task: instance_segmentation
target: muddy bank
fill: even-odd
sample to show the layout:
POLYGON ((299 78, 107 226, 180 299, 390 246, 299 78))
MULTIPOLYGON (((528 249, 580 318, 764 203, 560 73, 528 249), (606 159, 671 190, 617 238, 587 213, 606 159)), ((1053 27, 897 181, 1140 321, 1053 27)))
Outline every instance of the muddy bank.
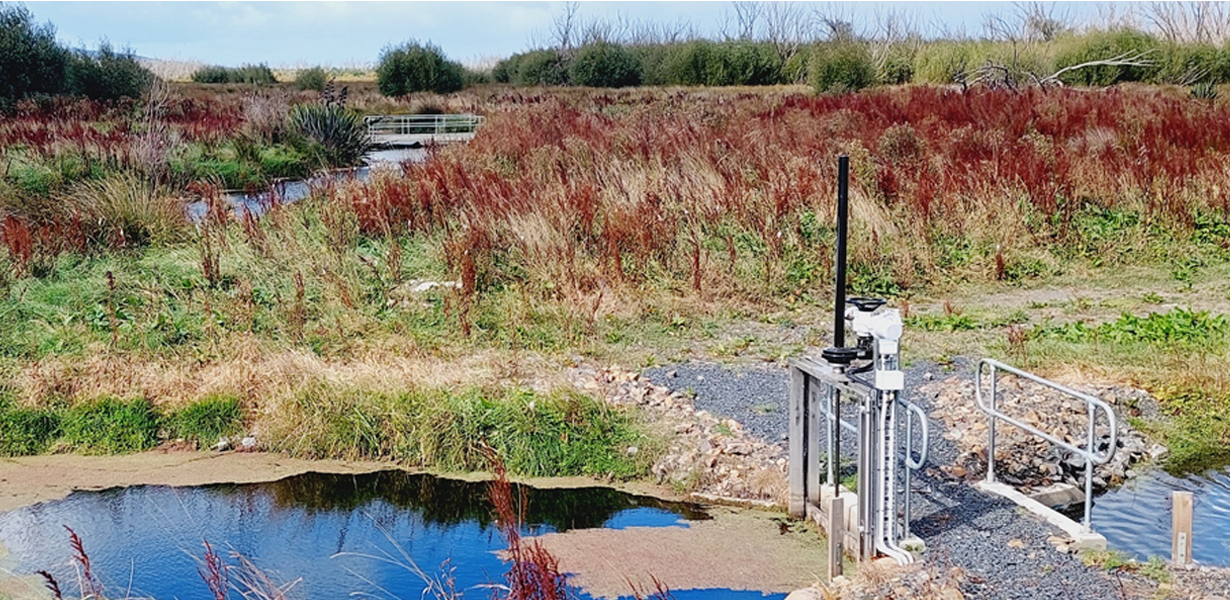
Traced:
POLYGON ((42 502, 61 499, 74 491, 98 490, 139 485, 193 486, 226 483, 255 483, 272 481, 309 472, 349 474, 368 473, 397 467, 388 463, 351 461, 317 461, 296 459, 276 454, 253 453, 155 452, 110 456, 48 455, 0 459, 0 513, 42 502))
MULTIPOLYGON (((138 454, 105 456, 47 455, 0 459, 0 513, 43 502, 62 499, 74 491, 92 491, 142 485, 193 486, 217 484, 244 484, 269 482, 310 472, 332 474, 362 474, 388 470, 404 470, 413 474, 427 471, 406 468, 390 462, 297 459, 274 453, 239 452, 152 451, 138 454)), ((513 480, 540 488, 576 488, 600 485, 635 494, 650 496, 665 500, 683 500, 682 495, 664 487, 644 482, 604 483, 588 477, 556 477, 552 478, 513 478, 513 480)), ((483 481, 491 478, 487 472, 436 474, 443 477, 470 481, 483 481)))
POLYGON ((825 550, 822 538, 813 531, 794 529, 785 524, 784 515, 758 511, 740 511, 729 508, 712 508, 713 520, 689 522, 688 527, 631 527, 624 529, 587 529, 548 534, 538 537, 549 551, 559 558, 562 571, 574 574, 572 582, 596 598, 615 598, 629 595, 631 585, 648 593, 655 589, 654 578, 672 590, 720 588, 759 591, 765 593, 786 593, 812 584, 825 567, 825 550))

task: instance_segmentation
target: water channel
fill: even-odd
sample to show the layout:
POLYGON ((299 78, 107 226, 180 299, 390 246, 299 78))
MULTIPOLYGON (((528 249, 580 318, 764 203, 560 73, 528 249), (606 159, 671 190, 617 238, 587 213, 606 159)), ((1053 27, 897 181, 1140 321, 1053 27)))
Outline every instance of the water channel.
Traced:
MULTIPOLYGON (((267 190, 259 193, 229 192, 224 198, 229 208, 237 215, 241 216, 247 213, 257 216, 262 215, 275 201, 279 203, 292 203, 308 197, 312 191, 325 185, 350 179, 366 180, 374 169, 393 168, 404 162, 421 162, 427 159, 430 150, 423 148, 388 148, 373 151, 365 156, 365 166, 318 175, 306 180, 288 180, 275 183, 267 190)), ((201 222, 208 210, 208 205, 203 201, 188 203, 187 212, 192 222, 201 222)))
POLYGON ((1096 497, 1092 511, 1092 527, 1107 538, 1109 547, 1143 560, 1153 556, 1169 559, 1171 551, 1172 528, 1171 491, 1191 491, 1194 495, 1192 557, 1197 563, 1213 566, 1230 566, 1230 468, 1199 475, 1173 476, 1161 470, 1147 472, 1117 489, 1096 497))
MULTIPOLYGON (((0 543, 11 553, 0 561, 0 568, 27 575, 46 569, 67 585, 76 580, 66 525, 80 535, 98 578, 110 589, 127 597, 191 600, 212 599, 197 571, 203 551, 202 540, 208 540, 225 558, 233 551, 245 556, 279 582, 298 581, 289 599, 343 598, 357 594, 383 598, 418 599, 425 585, 407 565, 402 551, 428 575, 440 574, 441 564, 453 570, 457 589, 470 598, 490 598, 489 584, 502 583, 506 567, 496 553, 506 546, 493 522, 486 484, 392 471, 363 475, 306 474, 271 483, 191 487, 141 486, 94 492, 75 492, 65 499, 31 506, 0 515, 0 543)), ((526 534, 596 528, 681 527, 710 518, 700 506, 631 495, 607 488, 527 489, 526 534)), ((712 589, 676 591, 679 600, 749 600, 770 597, 757 592, 712 589)))

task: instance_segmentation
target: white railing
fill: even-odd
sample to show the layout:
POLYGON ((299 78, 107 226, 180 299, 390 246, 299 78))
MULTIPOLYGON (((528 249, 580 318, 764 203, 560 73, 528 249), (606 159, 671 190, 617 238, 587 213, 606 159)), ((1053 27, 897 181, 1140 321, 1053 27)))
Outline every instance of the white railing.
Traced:
POLYGON ((1084 514, 1082 524, 1086 532, 1091 530, 1092 482, 1094 465, 1107 463, 1114 455, 1117 444, 1117 417, 1112 408, 1100 399, 991 359, 982 359, 977 367, 975 392, 977 406, 990 417, 989 432, 987 478, 988 483, 995 483, 995 463, 996 421, 1001 420, 1013 425, 1069 451, 1083 459, 1086 468, 1084 514), (1033 426, 1004 414, 997 409, 997 377, 1000 370, 1034 382, 1085 403, 1088 422, 1086 447, 1082 448, 1055 437, 1033 426), (1101 453, 1096 451, 1096 423, 1099 410, 1106 414, 1109 427, 1108 449, 1101 453), (988 403, 983 394, 983 374, 986 367, 990 369, 988 403))
POLYGON ((484 120, 483 116, 471 114, 420 114, 416 115, 375 115, 363 117, 370 136, 407 135, 437 135, 467 133, 474 133, 484 120))

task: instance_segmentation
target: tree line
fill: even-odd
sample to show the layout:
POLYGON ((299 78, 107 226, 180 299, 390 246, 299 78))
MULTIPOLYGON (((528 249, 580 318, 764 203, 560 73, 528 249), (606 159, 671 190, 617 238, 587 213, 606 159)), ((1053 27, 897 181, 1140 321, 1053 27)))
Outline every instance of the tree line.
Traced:
POLYGON ((140 64, 130 50, 117 51, 105 40, 96 52, 67 48, 56 41, 54 28, 51 24, 37 25, 28 9, 19 5, 0 5, 0 109, 9 106, 22 99, 44 96, 64 95, 81 96, 99 100, 112 100, 125 97, 139 97, 149 86, 155 77, 140 64))

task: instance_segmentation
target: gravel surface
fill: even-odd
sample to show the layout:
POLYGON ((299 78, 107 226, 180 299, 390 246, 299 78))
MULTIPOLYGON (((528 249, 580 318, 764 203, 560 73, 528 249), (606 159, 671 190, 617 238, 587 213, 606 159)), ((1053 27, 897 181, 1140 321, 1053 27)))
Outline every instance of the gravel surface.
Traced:
MULTIPOLYGON (((934 467, 952 462, 959 450, 943 437, 943 424, 932 416, 928 466, 914 478, 912 532, 924 539, 928 547, 926 560, 943 569, 956 565, 967 574, 962 590, 971 598, 1008 599, 1110 599, 1126 597, 1118 580, 1103 571, 1086 566, 1075 556, 1059 552, 1048 543, 1048 537, 1062 534, 1040 520, 1020 513, 1012 502, 979 492, 963 482, 946 477, 934 467)), ((787 369, 767 365, 733 370, 713 363, 695 362, 648 370, 644 375, 659 385, 694 394, 695 407, 742 422, 747 430, 766 439, 785 444, 787 428, 787 369)), ((915 365, 906 371, 906 398, 929 410, 927 399, 910 396, 924 381, 952 372, 972 373, 972 365, 959 360, 947 371, 933 364, 915 365)), ((854 449, 853 443, 843 440, 843 448, 854 449)))

